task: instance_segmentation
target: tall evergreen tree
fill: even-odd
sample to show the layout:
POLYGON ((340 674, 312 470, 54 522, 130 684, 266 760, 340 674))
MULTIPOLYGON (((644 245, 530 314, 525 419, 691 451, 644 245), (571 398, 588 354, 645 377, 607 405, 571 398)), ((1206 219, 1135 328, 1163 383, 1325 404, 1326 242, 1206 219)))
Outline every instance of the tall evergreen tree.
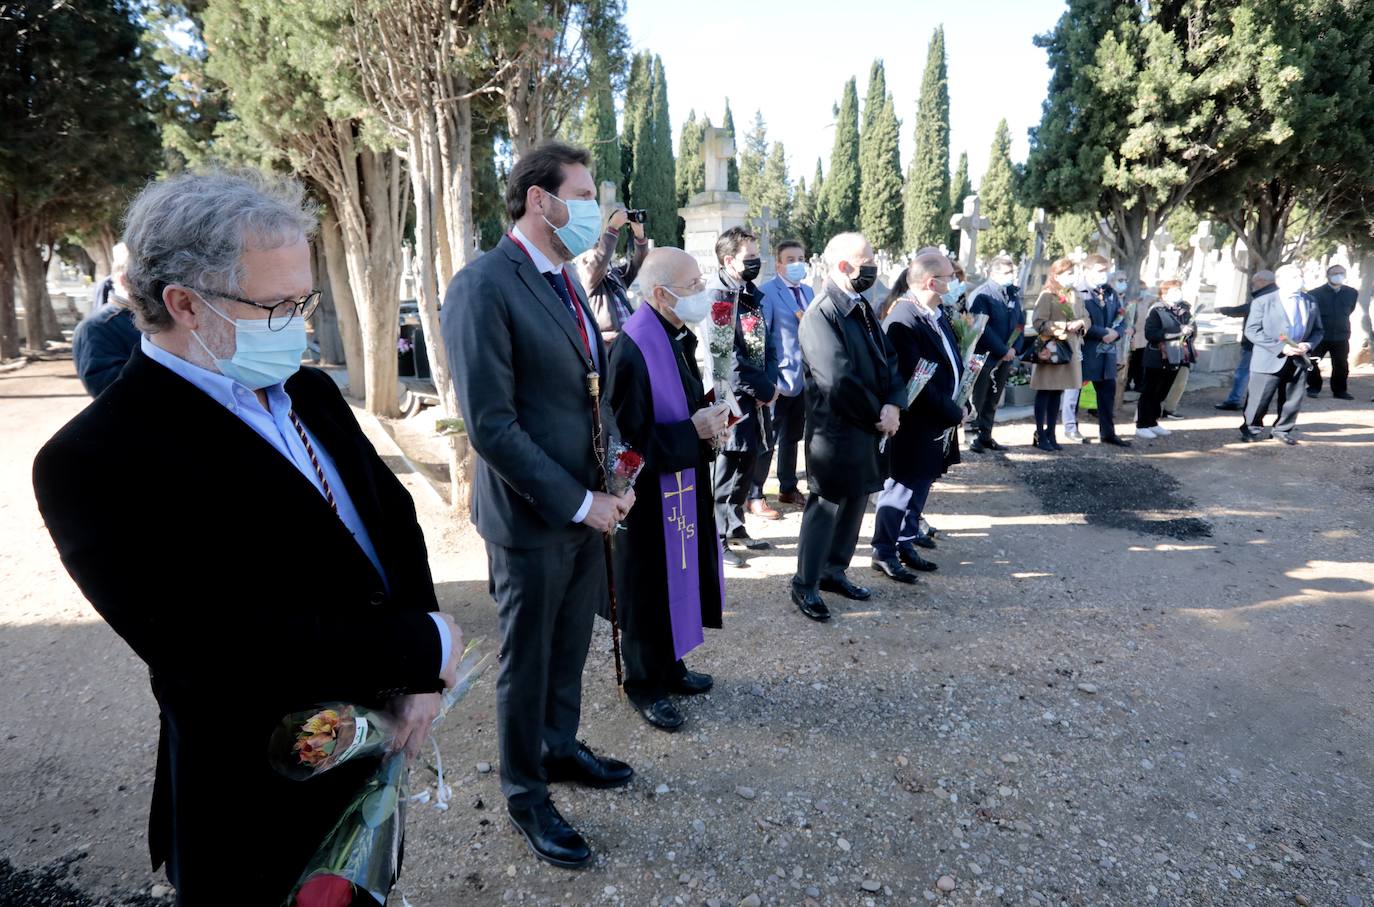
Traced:
POLYGON ((703 130, 709 123, 709 119, 698 123, 694 108, 682 125, 678 146, 676 173, 677 203, 679 207, 685 206, 693 195, 704 190, 704 161, 702 153, 703 130))
POLYGON ((760 110, 756 112, 752 127, 745 137, 743 144, 739 149, 739 190, 749 204, 749 218, 757 217, 762 201, 764 170, 767 162, 768 148, 766 123, 760 110))
MULTIPOLYGON (((952 213, 961 211, 964 198, 974 193, 969 174, 968 154, 965 150, 960 155, 955 174, 951 182, 950 209, 952 213)), ((959 232, 952 229, 946 246, 951 249, 957 248, 959 232)))
POLYGON ((635 166, 635 136, 643 108, 648 104, 651 96, 652 56, 647 51, 634 54, 632 59, 626 85, 621 138, 621 159, 622 165, 621 198, 628 200, 635 166))
POLYGON ((635 168, 630 181, 630 206, 647 210, 646 235, 660 245, 673 245, 678 238, 677 193, 666 83, 661 58, 655 55, 649 68, 651 89, 647 104, 640 106, 634 132, 635 168))
MULTIPOLYGON (((727 191, 740 191, 740 179, 737 159, 733 158, 727 164, 727 191)), ((728 97, 726 99, 724 118, 722 127, 729 135, 732 141, 736 143, 737 151, 738 145, 734 121, 728 97)))
POLYGON ((810 190, 810 198, 809 205, 812 213, 811 232, 809 238, 810 249, 814 251, 821 251, 831 235, 830 231, 824 219, 824 199, 825 183, 821 160, 818 156, 810 190))
POLYGON ((616 116, 610 65, 603 50, 593 48, 593 55, 589 68, 588 98, 581 126, 581 141, 592 153, 592 173, 598 185, 603 181, 621 182, 622 173, 621 151, 616 116))
POLYGON ((949 122, 950 112, 943 26, 936 29, 930 42, 917 110, 914 132, 915 146, 905 188, 905 245, 910 249, 940 243, 949 233, 948 221, 952 210, 948 205, 950 189, 949 164, 949 122))
POLYGON ((991 149, 989 161, 981 184, 980 211, 989 220, 989 226, 980 238, 980 246, 987 257, 1003 250, 1018 255, 1025 245, 1025 225, 1018 209, 1016 194, 1016 175, 1010 156, 1011 136, 1005 117, 998 123, 991 149))
POLYGON ((759 194, 759 208, 768 207, 772 217, 777 219, 777 224, 773 229, 773 236, 780 237, 791 234, 791 224, 792 193, 787 168, 785 151, 782 143, 774 142, 771 147, 760 182, 759 194))
POLYGON ((798 180, 795 190, 793 202, 789 214, 786 234, 779 226, 779 235, 785 238, 795 238, 804 243, 808 255, 812 252, 815 221, 815 209, 813 205, 813 195, 808 189, 805 178, 798 180))
POLYGON ((864 156, 864 147, 869 141, 888 94, 886 86, 884 62, 880 59, 875 59, 871 66, 865 102, 861 112, 862 120, 860 146, 861 162, 864 156))
POLYGON ((859 229, 860 165, 859 152, 858 103, 855 78, 850 78, 845 85, 837 115, 829 176, 825 183, 821 219, 830 234, 859 229))
POLYGON ((890 93, 883 101, 873 120, 861 154, 860 228, 875 249, 884 249, 894 253, 899 252, 903 244, 903 184, 900 161, 899 140, 899 125, 890 93))

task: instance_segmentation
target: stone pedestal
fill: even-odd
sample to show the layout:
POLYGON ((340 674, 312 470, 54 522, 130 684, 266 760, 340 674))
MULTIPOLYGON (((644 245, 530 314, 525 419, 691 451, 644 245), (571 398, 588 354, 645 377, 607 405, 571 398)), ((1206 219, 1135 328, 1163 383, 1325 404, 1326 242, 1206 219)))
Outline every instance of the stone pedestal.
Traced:
POLYGON ((715 243, 720 234, 731 227, 743 226, 748 215, 749 205, 739 193, 723 190, 710 190, 696 194, 678 213, 684 220, 684 249, 697 260, 703 275, 715 274, 719 267, 715 253, 715 243))

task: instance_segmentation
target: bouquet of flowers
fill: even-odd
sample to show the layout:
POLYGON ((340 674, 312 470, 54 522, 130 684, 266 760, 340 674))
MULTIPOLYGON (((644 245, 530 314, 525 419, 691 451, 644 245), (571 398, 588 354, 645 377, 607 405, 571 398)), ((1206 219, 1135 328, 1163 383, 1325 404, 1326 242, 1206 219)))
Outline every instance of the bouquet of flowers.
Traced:
MULTIPOLYGON (((954 399, 957 406, 962 410, 967 404, 972 392, 974 384, 987 359, 987 354, 975 354, 968 360, 968 365, 961 377, 954 399)), ((951 427, 945 431, 943 439, 946 450, 951 442, 956 427, 951 427)))
POLYGON ((1116 319, 1109 325, 1109 329, 1117 333, 1117 339, 1111 343, 1099 343, 1097 348, 1098 354, 1103 356, 1107 355, 1109 350, 1115 350, 1119 358, 1125 354, 1124 346, 1126 337, 1125 330, 1127 324, 1134 324, 1134 304, 1120 308, 1116 319))
POLYGON ((733 418, 732 423, 743 418, 744 414, 731 385, 730 377, 733 371, 733 362, 736 316, 738 309, 738 292, 726 290, 715 290, 707 326, 709 351, 711 355, 713 400, 727 405, 733 418))
POLYGON ((1023 334, 1023 326, 1018 324, 1013 329, 1007 339, 1006 345, 1010 350, 1015 350, 1023 334))
MULTIPOLYGON (((363 785, 308 862, 288 903, 290 907, 341 907, 369 903, 384 904, 396 880, 403 837, 408 771, 404 752, 392 752, 384 758, 375 772, 363 785)), ((480 651, 480 639, 467 644, 458 668, 459 681, 445 693, 434 728, 469 690, 491 660, 491 653, 480 651)), ((344 726, 343 710, 352 709, 355 729, 359 710, 351 706, 339 704, 314 711, 306 721, 318 719, 310 728, 324 734, 332 719, 320 716, 329 710, 339 714, 336 729, 344 726)), ((321 763, 306 774, 283 772, 300 781, 347 760, 342 756, 328 765, 321 763)), ((357 758, 361 750, 378 742, 370 732, 354 735, 366 741, 345 758, 357 758)), ((272 762, 280 772, 283 767, 274 749, 272 762)), ((282 721, 287 725, 303 712, 282 721)), ((394 741, 394 729, 386 745, 394 741)))
POLYGON ((970 363, 970 357, 988 322, 988 316, 984 314, 974 315, 970 313, 963 313, 952 317, 951 322, 958 344, 960 358, 966 365, 970 363))
POLYGON ((765 361, 766 337, 766 324, 760 312, 747 311, 740 314, 739 321, 748 358, 757 366, 762 367, 765 361))
POLYGON ((612 439, 608 446, 606 470, 607 490, 610 494, 623 495, 632 488, 644 465, 643 456, 619 440, 612 439))
MULTIPOLYGON (((1305 369, 1309 369, 1314 367, 1314 363, 1307 352, 1302 352, 1299 357, 1305 369)), ((1290 338, 1287 334, 1280 334, 1280 341, 1285 345, 1298 346, 1290 338)))
POLYGON ((912 376, 906 387, 906 405, 909 407, 919 395, 931 379, 937 369, 936 363, 921 358, 917 364, 912 376))
MULTIPOLYGON (((277 772, 294 780, 307 780, 354 759, 383 754, 394 746, 397 732, 394 719, 388 712, 347 703, 333 702, 289 714, 280 721, 269 740, 269 761, 277 772)), ((435 726, 468 691, 490 662, 492 654, 479 651, 483 639, 468 642, 457 668, 457 683, 444 693, 435 726)))

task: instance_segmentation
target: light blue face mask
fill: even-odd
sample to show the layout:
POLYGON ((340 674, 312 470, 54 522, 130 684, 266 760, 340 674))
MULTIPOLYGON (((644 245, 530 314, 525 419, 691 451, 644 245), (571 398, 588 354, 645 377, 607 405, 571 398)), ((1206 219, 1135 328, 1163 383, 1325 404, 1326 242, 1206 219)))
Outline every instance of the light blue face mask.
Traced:
POLYGON ((268 318, 231 320, 205 301, 206 306, 219 317, 234 325, 235 341, 235 352, 231 359, 218 359, 195 331, 192 335, 211 357, 220 373, 252 390, 257 390, 284 382, 299 370, 301 359, 307 345, 304 319, 294 317, 281 331, 270 331, 268 318))
POLYGON ((798 284, 804 280, 806 276, 806 264, 803 262, 792 262, 785 265, 784 270, 784 276, 786 280, 794 284, 798 284))
POLYGON ((944 304, 949 307, 953 307, 957 302, 964 289, 964 283, 959 280, 955 279, 948 282, 948 291, 940 295, 944 304))
POLYGON ((601 222, 600 206, 596 201, 584 199, 564 200, 549 192, 549 197, 556 199, 567 208, 569 215, 568 223, 561 227, 554 226, 545 216, 544 219, 574 258, 594 246, 600 232, 601 222))

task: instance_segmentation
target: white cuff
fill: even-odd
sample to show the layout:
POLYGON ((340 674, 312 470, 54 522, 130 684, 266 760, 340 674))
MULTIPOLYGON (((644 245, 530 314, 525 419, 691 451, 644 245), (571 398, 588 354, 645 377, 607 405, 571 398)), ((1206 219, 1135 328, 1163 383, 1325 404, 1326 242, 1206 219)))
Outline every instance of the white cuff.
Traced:
POLYGON ((431 612, 429 616, 433 619, 439 634, 441 645, 441 658, 438 673, 442 673, 450 658, 453 646, 453 641, 447 624, 441 617, 439 613, 431 612))
POLYGON ((590 510, 593 500, 593 495, 591 491, 588 491, 585 496, 584 501, 574 516, 572 522, 580 524, 585 520, 590 510))

